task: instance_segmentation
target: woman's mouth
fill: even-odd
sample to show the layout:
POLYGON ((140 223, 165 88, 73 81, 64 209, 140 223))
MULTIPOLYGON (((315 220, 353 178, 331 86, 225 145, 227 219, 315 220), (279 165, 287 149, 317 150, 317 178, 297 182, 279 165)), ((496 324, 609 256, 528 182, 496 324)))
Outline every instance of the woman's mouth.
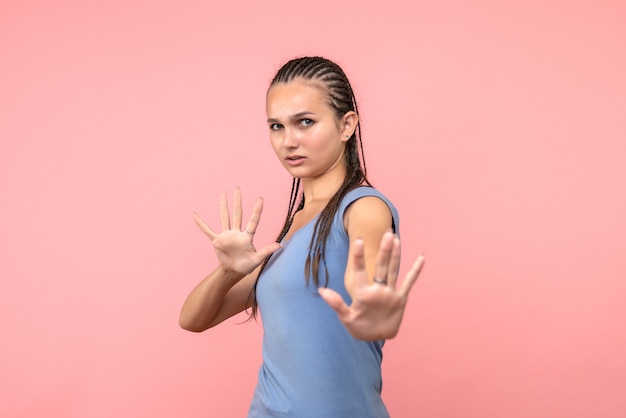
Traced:
POLYGON ((289 156, 285 159, 287 163, 288 164, 292 166, 297 166, 303 163, 305 159, 305 157, 297 155, 291 155, 293 156, 289 156))

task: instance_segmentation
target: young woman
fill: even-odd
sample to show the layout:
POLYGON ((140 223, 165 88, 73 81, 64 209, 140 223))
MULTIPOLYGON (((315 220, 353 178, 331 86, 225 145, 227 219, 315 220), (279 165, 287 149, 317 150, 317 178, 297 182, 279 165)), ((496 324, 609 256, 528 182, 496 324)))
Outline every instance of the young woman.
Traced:
POLYGON ((305 57, 289 61, 278 71, 267 92, 266 107, 271 144, 280 162, 294 178, 287 217, 277 241, 257 250, 253 244, 254 235, 261 216, 263 201, 257 200, 247 224, 243 227, 242 198, 240 189, 234 190, 232 216, 229 211, 226 193, 221 196, 221 233, 214 232, 194 213, 196 224, 211 239, 219 262, 216 268, 193 289, 182 307, 179 324, 186 330, 200 332, 217 325, 226 319, 249 308, 254 316, 261 311, 264 326, 263 361, 248 417, 337 417, 387 417, 388 413, 381 398, 381 365, 383 340, 395 336, 398 331, 410 289, 416 280, 424 259, 419 257, 397 290, 396 284, 400 261, 400 243, 397 237, 399 221, 397 211, 387 198, 371 186, 366 177, 357 105, 349 82, 341 68, 331 61, 318 57, 305 57))

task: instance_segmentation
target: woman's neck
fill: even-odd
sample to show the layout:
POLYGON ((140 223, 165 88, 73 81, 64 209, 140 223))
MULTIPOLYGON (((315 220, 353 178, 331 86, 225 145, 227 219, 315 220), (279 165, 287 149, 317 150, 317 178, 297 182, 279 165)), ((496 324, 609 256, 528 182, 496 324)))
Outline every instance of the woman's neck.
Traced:
POLYGON ((311 179, 302 179, 302 188, 305 200, 305 206, 311 203, 318 204, 322 202, 328 202, 335 194, 339 189, 343 183, 346 175, 346 170, 345 166, 340 167, 336 167, 335 170, 317 178, 311 179))

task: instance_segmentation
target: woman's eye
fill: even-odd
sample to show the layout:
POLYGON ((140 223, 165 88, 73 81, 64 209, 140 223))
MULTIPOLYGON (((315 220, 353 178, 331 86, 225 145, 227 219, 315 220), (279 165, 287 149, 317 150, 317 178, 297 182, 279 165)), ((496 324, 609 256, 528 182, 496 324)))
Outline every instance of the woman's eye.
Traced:
POLYGON ((314 121, 310 119, 302 119, 300 122, 301 125, 306 127, 310 126, 314 124, 314 121))
POLYGON ((281 127, 281 125, 276 123, 274 123, 269 125, 270 130, 279 130, 281 127))

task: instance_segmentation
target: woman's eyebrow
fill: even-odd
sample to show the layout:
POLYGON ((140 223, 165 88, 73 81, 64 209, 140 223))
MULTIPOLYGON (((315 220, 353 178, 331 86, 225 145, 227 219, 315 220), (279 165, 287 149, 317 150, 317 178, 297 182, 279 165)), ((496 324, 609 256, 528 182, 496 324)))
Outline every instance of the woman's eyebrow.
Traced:
MULTIPOLYGON (((296 120, 301 118, 304 116, 315 115, 315 113, 310 111, 302 111, 290 116, 289 119, 292 120, 296 120)), ((268 118, 267 121, 269 123, 279 123, 279 120, 274 118, 268 118)))

